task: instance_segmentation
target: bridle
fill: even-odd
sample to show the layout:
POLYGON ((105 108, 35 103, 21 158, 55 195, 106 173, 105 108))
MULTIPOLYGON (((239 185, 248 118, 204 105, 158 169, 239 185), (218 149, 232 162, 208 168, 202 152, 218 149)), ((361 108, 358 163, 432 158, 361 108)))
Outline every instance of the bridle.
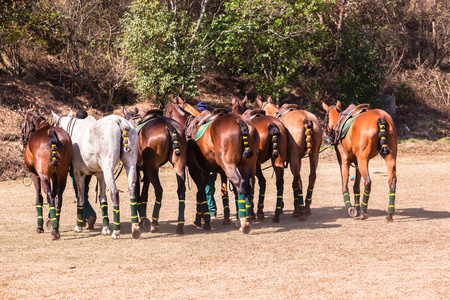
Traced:
POLYGON ((26 146, 32 133, 33 133, 40 128, 43 123, 48 124, 44 117, 34 112, 31 112, 31 113, 27 109, 24 119, 24 121, 21 126, 22 138, 21 138, 24 150, 26 146), (31 120, 29 122, 28 118, 29 114, 31 114, 31 120), (40 121, 41 122, 37 123, 39 119, 40 121))
POLYGON ((341 111, 341 110, 334 105, 330 106, 329 106, 326 112, 325 120, 327 136, 327 140, 330 144, 335 145, 336 145, 338 141, 337 142, 335 138, 336 132, 335 127, 331 128, 330 129, 329 122, 329 114, 331 110, 332 109, 334 108, 340 115, 341 111))
POLYGON ((236 104, 232 109, 232 113, 235 113, 236 109, 241 113, 239 114, 243 114, 245 110, 245 107, 241 100, 240 102, 239 100, 235 102, 237 103, 236 104))

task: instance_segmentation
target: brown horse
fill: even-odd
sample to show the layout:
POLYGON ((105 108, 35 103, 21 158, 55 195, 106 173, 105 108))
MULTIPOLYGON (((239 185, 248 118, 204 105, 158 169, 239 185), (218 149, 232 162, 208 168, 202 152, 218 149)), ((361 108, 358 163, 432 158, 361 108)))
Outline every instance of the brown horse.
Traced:
MULTIPOLYGON (((221 174, 222 179, 227 177, 234 186, 238 201, 238 217, 240 221, 240 230, 245 233, 250 232, 251 228, 249 221, 249 212, 258 152, 259 138, 256 128, 242 117, 234 114, 215 115, 213 111, 212 117, 216 117, 205 130, 201 137, 195 137, 190 147, 188 143, 188 162, 189 172, 197 186, 197 213, 194 225, 200 227, 202 216, 205 222, 203 229, 211 230, 209 210, 206 200, 205 188, 208 182, 210 172, 221 174)), ((183 105, 186 109, 195 110, 195 108, 178 98, 172 103, 167 104, 165 108, 165 115, 174 118, 186 129, 190 122, 196 122, 192 115, 176 106, 183 105)), ((225 218, 229 217, 229 207, 224 207, 225 218)))
POLYGON ((241 101, 232 98, 232 109, 233 113, 240 114, 249 119, 256 128, 260 137, 259 151, 257 163, 256 174, 260 187, 258 203, 257 216, 258 220, 264 220, 264 211, 263 213, 266 185, 266 181, 262 172, 261 165, 270 159, 276 176, 277 198, 275 214, 273 222, 277 223, 280 221, 279 217, 282 211, 284 178, 284 163, 287 157, 287 133, 285 128, 281 121, 274 117, 265 115, 265 111, 252 111, 246 109, 247 96, 241 101))
POLYGON ((179 234, 184 234, 184 226, 185 194, 186 190, 185 185, 185 171, 187 156, 187 147, 184 131, 180 124, 174 120, 163 116, 161 110, 152 110, 139 114, 137 109, 129 111, 124 108, 123 111, 126 119, 137 125, 139 140, 139 151, 137 161, 137 169, 143 171, 143 186, 140 194, 139 191, 139 181, 137 181, 136 188, 136 195, 138 195, 138 210, 141 220, 141 226, 148 230, 150 226, 149 222, 146 216, 149 184, 151 183, 155 191, 155 202, 152 217, 151 228, 151 232, 158 232, 159 228, 159 223, 158 223, 163 191, 159 178, 159 168, 169 161, 175 169, 177 180, 177 191, 179 203, 178 225, 176 231, 179 234))
POLYGON ((288 140, 287 162, 290 164, 290 168, 294 177, 292 185, 294 193, 294 210, 293 217, 298 217, 298 221, 304 221, 311 213, 312 194, 316 179, 316 172, 318 164, 320 147, 322 142, 322 129, 316 116, 309 112, 299 109, 297 105, 285 105, 279 109, 275 106, 270 98, 265 103, 257 98, 257 103, 262 110, 266 111, 266 115, 276 116, 283 124, 287 130, 288 140), (309 155, 310 172, 306 198, 304 203, 303 196, 303 186, 300 174, 302 158, 309 155))
POLYGON ((65 189, 69 167, 72 159, 72 144, 70 136, 62 129, 50 125, 42 116, 35 112, 31 112, 27 110, 26 112, 19 111, 23 118, 21 129, 25 163, 32 175, 36 193, 37 226, 36 233, 43 233, 43 198, 41 194, 41 186, 43 191, 47 196, 47 201, 49 205, 49 215, 51 220, 53 240, 60 238, 59 227, 59 221, 62 203, 63 199, 62 196, 65 189))
POLYGON ((397 145, 397 135, 396 128, 392 119, 385 111, 378 109, 369 110, 356 115, 350 119, 347 133, 336 136, 338 128, 337 124, 340 119, 340 115, 345 115, 351 112, 351 110, 342 111, 339 100, 336 105, 328 106, 323 103, 323 108, 326 112, 326 127, 328 138, 333 140, 340 167, 342 179, 342 190, 345 205, 350 216, 355 217, 360 212, 360 218, 365 220, 368 216, 367 211, 368 202, 371 189, 371 181, 368 168, 369 160, 379 154, 382 156, 386 163, 389 174, 388 182, 390 191, 388 213, 386 220, 392 223, 395 209, 396 169, 397 145), (348 186, 349 174, 349 167, 353 162, 356 166, 356 172, 353 190, 355 199, 355 208, 351 206, 348 186), (360 186, 361 176, 364 180, 364 193, 360 209, 360 186))

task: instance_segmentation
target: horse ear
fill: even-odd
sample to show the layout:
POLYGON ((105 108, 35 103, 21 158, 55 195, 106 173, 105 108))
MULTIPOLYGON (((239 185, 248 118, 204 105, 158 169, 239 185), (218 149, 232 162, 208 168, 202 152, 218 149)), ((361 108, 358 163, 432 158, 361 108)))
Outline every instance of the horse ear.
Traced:
POLYGON ((261 99, 257 98, 256 101, 259 106, 261 106, 262 102, 261 99))
POLYGON ((336 106, 337 108, 341 110, 341 103, 338 99, 336 106))
POLYGON ((123 113, 125 116, 128 112, 126 108, 127 107, 123 107, 123 113))
POLYGON ((322 104, 322 108, 326 111, 328 111, 328 107, 329 108, 323 101, 322 104))
POLYGON ((23 117, 25 117, 25 112, 20 110, 18 110, 18 113, 23 117))
POLYGON ((68 117, 73 117, 73 112, 71 109, 69 113, 68 112, 68 117))
POLYGON ((272 103, 273 103, 271 96, 269 96, 267 100, 267 102, 272 103))
POLYGON ((60 117, 54 112, 53 111, 52 109, 51 114, 52 112, 52 116, 56 122, 57 122, 60 117))
POLYGON ((247 98, 248 100, 247 95, 245 95, 244 100, 243 98, 242 103, 246 104, 247 102, 247 98))
POLYGON ((178 104, 179 103, 179 99, 178 96, 175 96, 175 98, 173 100, 174 103, 178 104))
POLYGON ((134 110, 137 115, 139 112, 138 108, 136 106, 134 110))
POLYGON ((234 105, 236 102, 236 100, 233 96, 231 103, 232 101, 232 105, 234 105))

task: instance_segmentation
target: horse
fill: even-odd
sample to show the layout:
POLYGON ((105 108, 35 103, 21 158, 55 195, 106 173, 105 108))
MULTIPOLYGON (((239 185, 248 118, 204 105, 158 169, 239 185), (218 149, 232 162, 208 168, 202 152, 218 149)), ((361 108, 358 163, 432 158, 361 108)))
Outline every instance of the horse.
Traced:
POLYGON ((265 115, 265 111, 258 110, 256 111, 247 110, 246 106, 247 100, 247 96, 241 101, 232 98, 232 112, 243 116, 249 119, 252 124, 255 125, 260 137, 259 151, 256 170, 256 175, 260 187, 257 212, 257 217, 260 221, 264 219, 264 202, 266 186, 266 181, 262 172, 261 165, 270 159, 274 170, 276 179, 277 197, 275 215, 272 221, 276 223, 280 222, 280 217, 282 210, 284 178, 284 163, 287 157, 287 133, 283 123, 274 117, 265 115))
POLYGON ((19 111, 23 119, 21 126, 21 140, 24 147, 24 155, 25 165, 32 174, 34 184, 36 193, 37 226, 36 233, 43 233, 43 198, 41 194, 41 188, 47 196, 47 201, 49 205, 49 213, 52 229, 52 240, 60 239, 59 222, 64 192, 66 185, 68 172, 72 159, 72 142, 70 137, 64 130, 50 125, 43 116, 35 112, 27 111, 19 111))
POLYGON ((385 161, 389 175, 388 183, 389 187, 389 199, 388 214, 386 218, 386 222, 392 222, 395 209, 396 171, 397 143, 397 131, 393 120, 389 114, 382 110, 378 109, 371 109, 363 112, 359 112, 350 118, 339 127, 340 116, 345 116, 358 109, 353 105, 343 112, 339 100, 336 105, 328 106, 324 103, 321 104, 326 113, 325 119, 327 135, 329 139, 334 146, 340 167, 342 180, 342 191, 345 205, 349 215, 354 218, 359 215, 362 220, 368 218, 367 208, 371 189, 371 181, 368 168, 369 160, 373 158, 379 153, 385 161), (356 174, 353 188, 355 203, 355 207, 351 206, 348 184, 349 178, 349 168, 352 163, 356 165, 356 174), (361 206, 360 203, 360 186, 361 176, 364 180, 364 190, 361 206), (345 133, 338 134, 338 130, 344 126, 349 130, 345 133))
POLYGON ((128 180, 131 210, 132 238, 139 238, 141 234, 137 213, 137 203, 135 194, 137 173, 136 167, 138 152, 138 137, 137 132, 133 125, 122 117, 115 115, 111 115, 97 120, 92 116, 82 119, 73 118, 72 110, 67 116, 59 116, 52 111, 57 126, 62 128, 68 132, 72 139, 73 145, 73 171, 78 190, 77 209, 77 224, 73 230, 78 233, 82 232, 85 179, 85 175, 94 175, 98 178, 99 190, 99 196, 103 222, 102 235, 111 235, 113 239, 120 238, 120 221, 119 194, 114 177, 114 169, 120 160, 125 167, 128 180), (113 206, 113 233, 111 234, 109 223, 106 186, 109 190, 113 206))
POLYGON ((265 111, 267 115, 274 116, 278 118, 283 124, 286 129, 288 138, 287 144, 288 144, 287 158, 286 162, 290 164, 291 172, 294 176, 292 184, 294 195, 294 208, 293 217, 298 217, 298 221, 305 221, 307 217, 311 215, 311 207, 313 190, 315 185, 319 156, 320 147, 322 142, 322 129, 316 116, 307 111, 300 110, 298 106, 292 104, 283 106, 279 109, 273 104, 270 96, 266 103, 259 99, 256 99, 260 109, 265 111), (303 187, 300 174, 301 168, 302 158, 309 155, 309 163, 310 167, 309 180, 305 202, 303 198, 303 187))
POLYGON ((187 158, 187 147, 184 131, 180 124, 174 120, 163 116, 161 110, 152 110, 139 114, 138 109, 128 111, 126 108, 123 108, 124 117, 138 127, 139 145, 139 150, 137 160, 137 169, 143 171, 143 186, 140 194, 139 191, 139 181, 137 181, 136 188, 136 195, 138 195, 138 211, 141 218, 141 227, 146 229, 150 228, 149 222, 146 216, 149 184, 151 183, 155 191, 155 201, 152 218, 151 227, 151 232, 159 232, 159 213, 161 206, 163 190, 159 178, 159 168, 169 161, 175 169, 177 181, 177 191, 179 203, 178 225, 176 231, 177 234, 184 234, 184 226, 185 194, 186 190, 185 183, 185 170, 187 158))
MULTIPOLYGON (((211 231, 209 210, 206 199, 205 189, 211 172, 220 174, 223 182, 224 178, 228 178, 235 188, 238 210, 237 215, 240 222, 240 231, 246 234, 252 230, 249 220, 249 213, 258 152, 259 136, 254 125, 241 116, 229 113, 217 114, 213 112, 210 117, 214 119, 211 123, 206 121, 207 127, 201 137, 192 136, 188 145, 188 155, 190 159, 187 162, 189 172, 197 187, 197 213, 194 225, 200 228, 202 216, 205 222, 203 228, 211 231)), ((199 119, 177 106, 181 105, 197 114, 201 113, 190 105, 176 97, 172 103, 168 103, 164 109, 165 115, 173 118, 179 122, 186 130, 190 130, 190 123, 196 124, 199 119)), ((224 203, 224 217, 229 219, 230 212, 228 203, 224 203)), ((203 112, 200 116, 204 117, 207 113, 203 112)))

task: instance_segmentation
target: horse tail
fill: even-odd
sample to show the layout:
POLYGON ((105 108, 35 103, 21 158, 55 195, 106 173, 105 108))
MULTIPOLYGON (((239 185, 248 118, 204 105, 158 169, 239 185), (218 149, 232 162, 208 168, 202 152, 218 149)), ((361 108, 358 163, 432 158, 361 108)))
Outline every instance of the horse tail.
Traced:
POLYGON ((240 128, 243 140, 244 147, 243 156, 245 158, 249 158, 253 156, 253 152, 251 151, 248 139, 249 137, 249 130, 247 125, 245 121, 241 119, 239 119, 238 123, 240 128))
POLYGON ((121 127, 122 133, 122 142, 124 147, 124 151, 126 152, 130 152, 131 150, 131 146, 130 148, 128 136, 129 126, 127 125, 125 125, 123 129, 121 127))
POLYGON ((57 146, 60 142, 56 133, 55 129, 50 129, 48 135, 49 133, 49 139, 51 146, 51 163, 53 166, 57 166, 59 162, 57 155, 57 146))
POLYGON ((271 137, 272 147, 272 157, 274 158, 278 158, 279 155, 278 150, 278 136, 280 133, 280 131, 276 124, 271 123, 273 124, 269 124, 269 134, 272 138, 271 137))
POLYGON ((168 124, 167 129, 168 133, 169 133, 172 144, 172 147, 174 152, 176 156, 180 156, 181 154, 180 150, 179 135, 177 131, 173 125, 172 124, 168 124))
POLYGON ((387 125, 386 121, 384 117, 378 119, 379 135, 380 139, 380 143, 379 154, 383 156, 385 156, 389 154, 390 152, 389 148, 387 146, 387 125))
POLYGON ((313 124, 311 120, 307 120, 305 124, 305 132, 306 140, 305 138, 306 145, 306 149, 305 156, 310 154, 312 147, 312 141, 313 143, 312 137, 312 133, 311 133, 313 126, 313 124))

